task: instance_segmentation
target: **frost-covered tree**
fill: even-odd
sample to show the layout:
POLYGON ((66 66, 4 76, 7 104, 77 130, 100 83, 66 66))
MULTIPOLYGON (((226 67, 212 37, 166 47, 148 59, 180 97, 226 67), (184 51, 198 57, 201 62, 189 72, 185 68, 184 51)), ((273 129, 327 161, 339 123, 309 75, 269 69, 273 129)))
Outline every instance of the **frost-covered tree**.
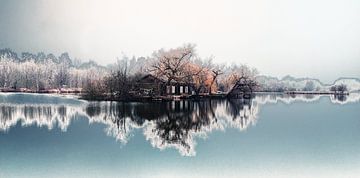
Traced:
POLYGON ((240 86, 240 85, 245 87, 247 88, 243 90, 249 90, 249 92, 251 92, 255 90, 258 85, 258 83, 255 77, 259 74, 258 73, 257 69, 253 68, 248 67, 250 66, 244 65, 240 65, 234 64, 232 65, 226 69, 223 77, 222 84, 224 87, 225 91, 229 91, 230 92, 234 89, 240 86))
POLYGON ((0 59, 8 59, 15 60, 15 61, 19 59, 17 53, 8 48, 4 48, 6 49, 0 49, 0 59))
POLYGON ((348 90, 346 85, 345 84, 341 84, 339 85, 334 85, 330 87, 330 91, 332 91, 336 94, 342 94, 344 93, 348 90))
POLYGON ((72 66, 72 61, 68 54, 66 53, 61 54, 59 58, 52 54, 46 54, 42 52, 37 53, 36 55, 28 52, 22 53, 21 58, 18 58, 16 53, 8 49, 0 49, 0 88, 14 89, 25 88, 38 91, 40 90, 58 88, 66 85, 70 87, 80 88, 84 87, 86 82, 93 80, 100 80, 105 76, 107 71, 101 68, 96 65, 80 68, 81 64, 76 67, 72 66))
POLYGON ((210 95, 211 94, 214 89, 217 90, 217 83, 218 77, 224 74, 224 68, 225 66, 221 64, 217 64, 213 63, 213 59, 211 58, 206 61, 207 70, 209 71, 209 72, 211 76, 210 83, 208 87, 210 88, 208 90, 210 95))
POLYGON ((168 84, 169 84, 174 81, 179 82, 184 80, 188 78, 190 74, 187 70, 191 61, 195 55, 195 50, 194 45, 185 45, 185 46, 173 49, 167 50, 162 49, 153 53, 153 56, 155 60, 154 64, 152 65, 150 69, 151 73, 158 77, 165 79, 168 84))
POLYGON ((304 88, 302 89, 305 91, 314 91, 315 89, 315 85, 313 81, 307 81, 304 88))

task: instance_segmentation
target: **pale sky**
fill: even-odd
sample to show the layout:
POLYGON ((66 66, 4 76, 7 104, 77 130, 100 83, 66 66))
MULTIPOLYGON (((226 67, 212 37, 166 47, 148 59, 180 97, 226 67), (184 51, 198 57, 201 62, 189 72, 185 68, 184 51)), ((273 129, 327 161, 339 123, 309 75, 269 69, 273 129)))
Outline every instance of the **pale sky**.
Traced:
POLYGON ((235 62, 247 64, 257 68, 261 74, 283 77, 288 74, 298 77, 313 77, 329 82, 339 77, 360 77, 360 0, 354 0, 247 0, 143 0, 58 0, 0 0, 0 48, 11 48, 18 52, 26 51, 33 52, 43 51, 47 53, 51 52, 57 55, 65 51, 69 52, 72 58, 93 59, 101 64, 113 63, 123 52, 129 56, 150 56, 154 50, 162 48, 174 48, 187 43, 193 43, 197 45, 197 53, 202 57, 214 56, 216 62, 235 62))

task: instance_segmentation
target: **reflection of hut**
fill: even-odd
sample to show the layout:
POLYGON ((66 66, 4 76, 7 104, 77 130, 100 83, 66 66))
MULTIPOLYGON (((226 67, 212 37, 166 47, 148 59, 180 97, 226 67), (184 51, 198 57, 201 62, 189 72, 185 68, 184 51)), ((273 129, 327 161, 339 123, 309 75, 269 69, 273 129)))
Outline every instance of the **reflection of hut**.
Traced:
POLYGON ((142 77, 136 82, 134 91, 135 90, 136 94, 143 96, 155 96, 176 95, 189 95, 193 93, 193 85, 188 83, 180 82, 176 82, 174 81, 169 84, 165 84, 167 83, 162 79, 156 77, 152 75, 149 74, 142 77))

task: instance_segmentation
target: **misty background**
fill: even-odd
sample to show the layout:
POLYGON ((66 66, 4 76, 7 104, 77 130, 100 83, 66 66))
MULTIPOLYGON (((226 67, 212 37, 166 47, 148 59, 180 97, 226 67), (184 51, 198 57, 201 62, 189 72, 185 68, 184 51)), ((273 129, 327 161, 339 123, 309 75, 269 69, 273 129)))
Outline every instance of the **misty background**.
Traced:
POLYGON ((10 48, 18 52, 26 51, 35 53, 41 51, 59 55, 64 51, 69 52, 72 58, 77 58, 85 60, 92 59, 103 65, 115 62, 116 57, 124 55, 149 56, 156 50, 162 48, 174 48, 185 43, 192 43, 196 44, 197 53, 201 56, 214 56, 216 62, 234 62, 247 64, 257 68, 261 74, 282 77, 289 74, 296 77, 309 77, 318 78, 326 83, 330 83, 340 77, 360 77, 360 1, 352 0, 311 0, 297 1, 275 0, 271 1, 261 0, 248 1, 220 0, 207 1, 203 0, 194 1, 186 0, 179 1, 157 0, 152 1, 128 0, 117 1, 113 0, 99 1, 71 0, 55 1, 35 0, 31 1, 19 0, 0 0, 0 48, 10 48))

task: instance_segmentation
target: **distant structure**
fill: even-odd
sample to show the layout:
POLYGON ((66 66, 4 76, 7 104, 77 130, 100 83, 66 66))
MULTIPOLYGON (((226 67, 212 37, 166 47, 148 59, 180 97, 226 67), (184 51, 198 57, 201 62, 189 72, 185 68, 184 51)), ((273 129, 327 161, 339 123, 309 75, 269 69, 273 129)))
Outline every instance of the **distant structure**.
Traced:
POLYGON ((147 74, 139 79, 136 83, 133 91, 131 92, 135 94, 135 95, 144 96, 159 96, 180 95, 190 95, 194 94, 194 85, 190 83, 180 82, 173 81, 169 84, 163 80, 150 74, 147 74))

